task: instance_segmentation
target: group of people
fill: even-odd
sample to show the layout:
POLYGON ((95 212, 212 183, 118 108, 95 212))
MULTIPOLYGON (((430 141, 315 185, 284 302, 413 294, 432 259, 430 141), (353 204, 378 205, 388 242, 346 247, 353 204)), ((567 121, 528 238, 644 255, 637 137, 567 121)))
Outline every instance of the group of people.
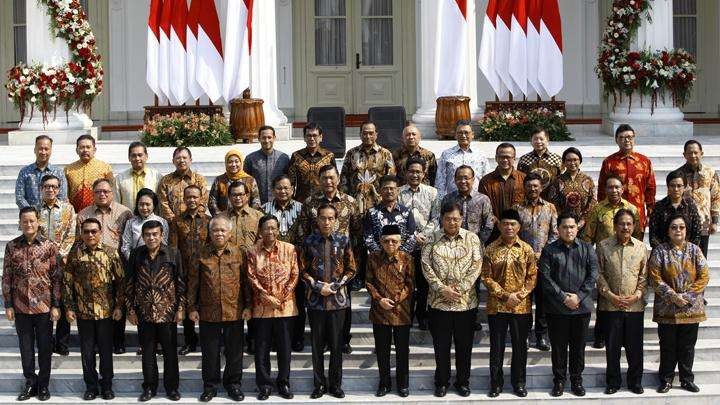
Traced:
POLYGON ((17 399, 48 399, 52 352, 68 356, 70 323, 77 322, 86 399, 112 399, 113 355, 125 353, 125 323, 136 325, 144 381, 140 402, 155 397, 159 383, 156 353, 163 354, 163 382, 167 398, 180 400, 178 356, 202 349, 203 402, 213 399, 221 385, 233 401, 245 398, 241 388, 243 351, 254 355, 259 400, 267 400, 273 389, 285 399, 294 397, 289 385, 291 352, 304 350, 306 317, 310 326, 314 386, 311 399, 329 394, 342 399, 342 356, 351 352, 351 291, 367 288, 379 375, 377 397, 391 392, 391 343, 395 343, 396 389, 401 398, 409 395, 409 345, 411 325, 430 332, 435 353, 435 396, 444 397, 450 385, 451 345, 455 343, 455 388, 460 396, 469 396, 472 349, 483 311, 490 327, 490 398, 503 392, 503 360, 508 330, 512 347, 511 385, 516 396, 527 396, 525 369, 532 331, 536 349, 552 352, 553 396, 562 396, 569 367, 572 393, 582 397, 585 342, 597 293, 594 347, 607 349, 606 394, 614 394, 621 386, 620 355, 624 346, 628 360, 627 385, 632 392, 642 394, 644 315, 647 288, 655 289, 653 311, 660 342, 659 393, 670 390, 677 365, 682 388, 697 393, 691 368, 699 323, 705 320, 703 292, 709 277, 707 244, 720 219, 720 183, 713 169, 702 162, 702 145, 693 139, 684 145, 686 164, 667 175, 668 196, 656 202, 655 176, 650 159, 634 151, 635 133, 629 125, 621 125, 614 136, 620 150, 604 159, 596 194, 594 181, 581 171, 582 153, 572 146, 560 156, 548 150, 549 136, 541 127, 531 131, 533 150, 517 159, 513 144, 497 145, 494 170, 476 146, 470 121, 457 122, 456 145, 437 157, 421 145, 421 132, 412 124, 403 130, 403 147, 393 153, 377 144, 377 128, 371 121, 360 125, 361 145, 348 150, 339 172, 332 152, 321 147, 323 128, 311 122, 302 129, 306 147, 288 156, 274 148, 274 128, 260 128, 260 150, 246 156, 234 148, 225 155, 226 171, 209 184, 193 167, 191 150, 178 146, 173 153, 174 172, 163 176, 147 165, 148 149, 138 141, 128 146, 129 169, 119 173, 95 157, 96 141, 88 135, 77 138, 78 160, 62 169, 50 164, 52 138, 40 135, 35 142, 36 161, 20 170, 16 191, 21 235, 7 243, 1 283, 6 316, 16 324, 26 384, 17 399), (278 376, 271 378, 270 351, 277 351, 278 376), (177 323, 183 326, 184 342, 178 351, 177 323), (649 225, 651 254, 641 241, 649 225), (329 373, 325 374, 324 353, 329 350, 329 373), (481 305, 482 289, 488 290, 485 305, 481 305), (220 353, 226 358, 221 378, 220 353), (35 371, 35 344, 40 371, 35 371))

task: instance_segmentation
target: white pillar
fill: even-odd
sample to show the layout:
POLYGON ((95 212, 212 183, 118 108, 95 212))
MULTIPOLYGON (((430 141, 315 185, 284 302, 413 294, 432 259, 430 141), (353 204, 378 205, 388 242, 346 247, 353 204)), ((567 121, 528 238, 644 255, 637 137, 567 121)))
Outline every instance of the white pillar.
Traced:
POLYGON ((52 36, 49 30, 50 18, 46 10, 46 6, 41 6, 37 0, 26 1, 26 24, 27 62, 29 64, 40 63, 46 65, 58 65, 66 62, 69 58, 69 51, 67 43, 63 39, 52 36))

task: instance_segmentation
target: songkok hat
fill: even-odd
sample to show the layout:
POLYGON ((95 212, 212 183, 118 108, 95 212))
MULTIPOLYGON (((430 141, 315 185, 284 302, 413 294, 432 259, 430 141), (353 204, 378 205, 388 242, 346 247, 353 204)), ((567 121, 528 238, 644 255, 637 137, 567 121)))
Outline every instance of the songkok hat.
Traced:
POLYGON ((381 231, 381 236, 392 235, 401 235, 401 231, 399 226, 397 225, 384 225, 381 231))
POLYGON ((514 209, 507 209, 502 212, 500 217, 500 221, 505 220, 513 220, 519 222, 520 222, 520 217, 518 212, 514 209))

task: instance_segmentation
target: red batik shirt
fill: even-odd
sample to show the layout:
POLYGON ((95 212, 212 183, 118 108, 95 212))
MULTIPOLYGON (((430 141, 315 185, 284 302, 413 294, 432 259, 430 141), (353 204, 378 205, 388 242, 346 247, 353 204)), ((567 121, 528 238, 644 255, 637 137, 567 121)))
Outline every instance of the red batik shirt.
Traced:
POLYGON ((624 187, 623 199, 624 198, 637 207, 641 223, 641 230, 646 226, 648 217, 654 207, 655 202, 656 186, 655 177, 651 161, 645 156, 635 152, 625 155, 621 152, 616 152, 606 158, 603 162, 600 173, 598 183, 598 201, 605 199, 605 181, 610 175, 614 175, 618 177, 622 180, 624 187))

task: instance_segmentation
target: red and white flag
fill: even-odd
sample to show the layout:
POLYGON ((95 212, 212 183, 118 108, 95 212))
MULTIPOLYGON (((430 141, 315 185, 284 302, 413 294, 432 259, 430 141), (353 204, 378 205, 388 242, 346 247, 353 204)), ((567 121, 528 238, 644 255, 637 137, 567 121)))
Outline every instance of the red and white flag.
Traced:
POLYGON ((467 11, 468 7, 467 0, 437 0, 439 4, 437 27, 435 78, 435 92, 437 97, 446 96, 456 96, 464 94, 466 65, 468 26, 467 19, 467 11))
POLYGON ((528 16, 527 18, 526 0, 515 0, 514 5, 511 22, 509 61, 509 72, 511 77, 517 86, 518 92, 512 95, 517 98, 527 94, 527 38, 526 33, 528 16))
POLYGON ((498 2, 498 11, 496 21, 495 46, 494 59, 496 73, 500 76, 505 87, 514 95, 521 93, 519 88, 515 83, 510 73, 511 23, 513 16, 514 4, 514 0, 503 0, 498 2))
POLYGON ((561 19, 557 0, 545 0, 543 5, 539 36, 540 37, 539 52, 539 60, 542 61, 539 65, 538 70, 538 80, 550 98, 559 93, 563 86, 563 53, 561 19))
POLYGON ((167 97, 171 104, 176 104, 170 89, 170 41, 171 19, 174 0, 163 0, 160 21, 159 50, 158 65, 158 72, 159 86, 163 94, 167 97))
POLYGON ((529 86, 528 91, 533 91, 543 99, 548 98, 538 79, 538 73, 540 61, 539 56, 539 46, 540 40, 539 33, 543 0, 528 0, 527 9, 528 14, 527 35, 527 77, 529 86))
POLYGON ((159 77, 159 58, 160 36, 160 20, 162 4, 162 0, 151 0, 148 22, 147 41, 147 50, 146 81, 153 93, 159 97, 164 97, 160 88, 159 77))
POLYGON ((228 103, 234 98, 240 95, 244 90, 250 86, 250 62, 252 38, 252 20, 253 0, 228 0, 226 19, 226 37, 223 79, 223 96, 228 103))
POLYGON ((219 20, 214 0, 193 0, 193 3, 200 2, 200 11, 197 30, 197 40, 195 73, 197 82, 212 102, 216 102, 222 95, 223 81, 223 52, 219 20))
POLYGON ((186 47, 187 19, 187 13, 188 13, 186 0, 174 0, 171 19, 170 42, 170 89, 175 99, 176 104, 183 104, 188 99, 186 63, 187 59, 186 47))
POLYGON ((203 91, 198 82, 196 73, 197 45, 198 22, 200 17, 202 0, 192 0, 187 17, 186 42, 186 65, 187 87, 189 93, 192 100, 197 100, 203 95, 203 91))
POLYGON ((482 34, 478 60, 478 64, 479 68, 482 72, 498 97, 503 99, 508 89, 503 84, 502 80, 495 70, 496 23, 498 11, 498 0, 489 0, 484 18, 482 34))

